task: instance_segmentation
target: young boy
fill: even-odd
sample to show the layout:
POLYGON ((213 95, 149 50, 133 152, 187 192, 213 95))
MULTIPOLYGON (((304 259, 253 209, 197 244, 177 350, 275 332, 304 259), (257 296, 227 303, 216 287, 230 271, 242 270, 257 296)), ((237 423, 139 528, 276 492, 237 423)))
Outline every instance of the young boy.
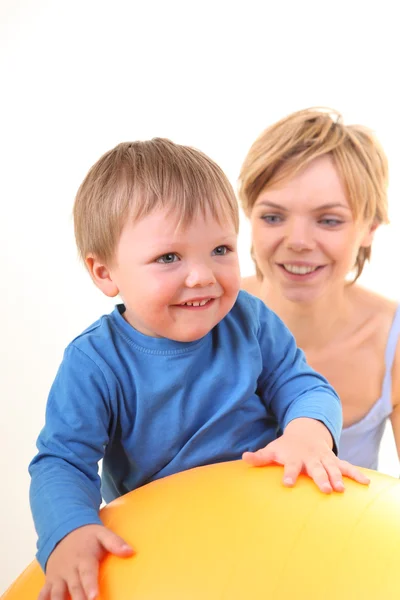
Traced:
POLYGON ((38 439, 38 453, 30 465, 32 510, 39 537, 37 558, 48 575, 39 600, 86 599, 96 598, 98 562, 107 551, 125 557, 133 550, 101 524, 98 514, 102 494, 107 502, 152 480, 200 465, 243 458, 253 465, 284 464, 284 484, 293 486, 301 469, 307 472, 324 492, 343 491, 342 473, 366 484, 368 480, 352 466, 337 459, 331 447, 336 449, 342 421, 339 398, 325 380, 308 366, 286 327, 261 301, 241 291, 237 251, 238 207, 232 188, 219 167, 199 151, 162 139, 122 144, 105 154, 90 170, 78 192, 74 209, 75 231, 79 251, 95 284, 109 297, 120 295, 124 303, 89 327, 68 346, 49 396, 45 426, 38 439), (102 491, 97 464, 103 458, 102 491))

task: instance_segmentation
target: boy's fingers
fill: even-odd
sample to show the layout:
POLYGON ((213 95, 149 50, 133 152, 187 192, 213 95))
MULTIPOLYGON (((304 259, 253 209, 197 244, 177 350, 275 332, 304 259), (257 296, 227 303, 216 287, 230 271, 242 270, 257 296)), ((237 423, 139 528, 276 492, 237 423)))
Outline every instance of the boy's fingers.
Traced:
POLYGON ((98 539, 102 545, 105 550, 115 555, 124 557, 129 556, 133 554, 133 549, 120 537, 109 530, 104 528, 99 534, 98 539))
POLYGON ((332 487, 326 470, 322 463, 319 460, 310 462, 305 465, 307 474, 311 477, 322 492, 328 494, 332 492, 332 487))
POLYGON ((67 600, 68 598, 68 589, 66 583, 62 579, 51 585, 51 592, 49 596, 47 597, 51 600, 67 600))
POLYGON ((355 466, 347 462, 342 460, 340 463, 340 469, 342 474, 362 484, 367 485, 370 483, 370 478, 355 466))
POLYGON ((77 571, 74 576, 68 581, 68 587, 71 600, 87 600, 87 597, 84 591, 79 577, 79 573, 77 571))
POLYGON ((297 480, 302 468, 302 463, 296 462, 293 461, 284 465, 283 482, 284 486, 290 487, 294 486, 297 480))
POLYGON ((270 464, 276 462, 276 455, 274 451, 267 448, 263 448, 255 452, 247 452, 243 453, 242 458, 246 463, 252 466, 265 466, 270 464))
POLYGON ((88 560, 79 567, 79 574, 82 586, 83 589, 86 595, 85 597, 89 600, 94 600, 98 595, 98 576, 99 564, 96 558, 92 560, 88 560))
POLYGON ((39 593, 38 600, 50 600, 51 586, 49 583, 46 583, 39 593))
POLYGON ((322 463, 327 473, 332 487, 335 491, 340 493, 344 492, 345 488, 343 481, 342 473, 338 465, 337 459, 333 459, 329 458, 330 459, 322 460, 322 463))

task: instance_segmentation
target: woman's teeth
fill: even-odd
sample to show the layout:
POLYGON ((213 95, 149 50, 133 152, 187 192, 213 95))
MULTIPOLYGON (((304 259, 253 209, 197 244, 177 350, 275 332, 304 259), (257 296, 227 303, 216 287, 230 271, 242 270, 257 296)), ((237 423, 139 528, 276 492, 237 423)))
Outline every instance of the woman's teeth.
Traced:
POLYGON ((286 264, 283 264, 284 268, 289 272, 294 274, 298 274, 302 275, 310 273, 315 271, 318 267, 318 266, 313 267, 311 266, 302 266, 286 264))

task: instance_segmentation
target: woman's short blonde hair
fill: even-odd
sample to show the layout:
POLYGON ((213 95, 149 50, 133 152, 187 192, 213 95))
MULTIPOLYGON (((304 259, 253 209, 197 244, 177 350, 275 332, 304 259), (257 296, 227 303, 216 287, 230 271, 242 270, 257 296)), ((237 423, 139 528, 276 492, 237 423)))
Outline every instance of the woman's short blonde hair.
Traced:
MULTIPOLYGON (((281 183, 291 178, 317 158, 326 155, 331 156, 343 183, 354 218, 371 224, 388 223, 387 203, 388 165, 387 158, 380 144, 370 129, 357 125, 344 125, 340 113, 334 110, 319 108, 311 108, 293 113, 266 129, 253 144, 244 160, 239 179, 239 196, 244 213, 249 216, 260 193, 270 187, 281 183)), ((366 260, 370 259, 371 247, 359 249, 355 267, 355 281, 361 273, 366 260)))
POLYGON ((237 232, 239 226, 238 205, 233 188, 219 166, 203 153, 193 148, 176 144, 167 139, 155 138, 151 140, 121 143, 106 153, 92 166, 77 193, 73 212, 76 242, 80 256, 84 260, 90 254, 107 263, 113 261, 117 244, 123 227, 127 219, 139 220, 157 208, 164 208, 178 218, 178 225, 186 226, 199 211, 205 214, 207 210, 219 221, 231 220, 237 232))

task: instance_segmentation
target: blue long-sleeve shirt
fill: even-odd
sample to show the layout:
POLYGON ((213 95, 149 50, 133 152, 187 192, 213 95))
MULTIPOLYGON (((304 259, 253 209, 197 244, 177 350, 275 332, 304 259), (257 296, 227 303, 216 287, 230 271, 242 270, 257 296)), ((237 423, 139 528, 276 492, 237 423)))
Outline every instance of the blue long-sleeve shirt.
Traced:
POLYGON ((85 331, 68 346, 49 395, 45 425, 38 439, 38 453, 30 465, 31 483, 30 500, 38 538, 38 559, 43 568, 56 544, 71 531, 86 524, 101 523, 98 514, 102 494, 107 502, 150 481, 197 466, 240 458, 244 451, 253 451, 265 446, 292 420, 299 417, 310 417, 323 422, 330 431, 337 448, 341 428, 342 416, 339 399, 326 380, 307 365, 291 334, 278 317, 260 301, 241 291, 233 309, 211 332, 198 341, 186 343, 145 336, 134 329, 123 318, 124 307, 120 305, 109 315, 104 316, 85 331), (102 483, 98 473, 98 462, 103 459, 102 483))

